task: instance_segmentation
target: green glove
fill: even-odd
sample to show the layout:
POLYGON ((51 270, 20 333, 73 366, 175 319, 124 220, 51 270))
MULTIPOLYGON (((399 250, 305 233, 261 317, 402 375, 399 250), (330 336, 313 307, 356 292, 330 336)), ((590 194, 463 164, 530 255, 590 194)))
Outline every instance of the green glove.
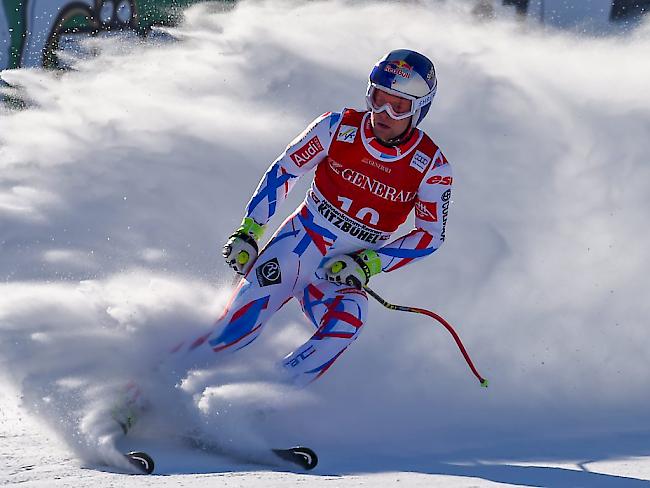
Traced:
POLYGON ((222 254, 228 265, 239 274, 245 275, 256 259, 259 251, 257 241, 262 237, 264 230, 264 226, 256 223, 252 218, 246 217, 242 222, 241 226, 231 235, 222 250, 222 254))
POLYGON ((334 257, 327 261, 323 266, 327 279, 332 282, 340 284, 345 284, 360 289, 367 284, 371 276, 375 275, 381 272, 381 261, 378 255, 374 250, 369 249, 360 252, 342 255, 334 257))

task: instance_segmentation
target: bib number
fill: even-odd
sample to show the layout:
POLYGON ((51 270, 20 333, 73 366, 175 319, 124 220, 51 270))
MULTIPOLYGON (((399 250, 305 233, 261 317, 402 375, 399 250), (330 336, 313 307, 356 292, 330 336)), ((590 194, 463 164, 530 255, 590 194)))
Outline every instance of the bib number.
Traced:
MULTIPOLYGON (((374 209, 369 207, 363 207, 356 213, 355 217, 360 221, 369 223, 371 225, 377 225, 380 217, 378 212, 374 209), (366 220, 367 216, 369 218, 366 220)), ((341 209, 348 214, 352 206, 353 200, 348 198, 339 196, 338 200, 341 204, 341 209)))

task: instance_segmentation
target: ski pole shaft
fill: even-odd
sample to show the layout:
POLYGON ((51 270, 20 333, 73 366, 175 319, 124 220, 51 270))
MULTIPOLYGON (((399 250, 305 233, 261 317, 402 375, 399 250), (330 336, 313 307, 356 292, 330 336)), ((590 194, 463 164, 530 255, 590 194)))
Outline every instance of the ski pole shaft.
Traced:
POLYGON ((397 305, 390 303, 384 299, 373 290, 366 286, 363 286, 364 290, 386 308, 393 310, 415 313, 425 315, 431 317, 445 327, 453 337, 457 345, 469 367, 480 383, 482 387, 488 387, 488 380, 482 377, 478 372, 458 335, 451 325, 443 318, 439 315, 431 311, 425 309, 413 307, 397 305))

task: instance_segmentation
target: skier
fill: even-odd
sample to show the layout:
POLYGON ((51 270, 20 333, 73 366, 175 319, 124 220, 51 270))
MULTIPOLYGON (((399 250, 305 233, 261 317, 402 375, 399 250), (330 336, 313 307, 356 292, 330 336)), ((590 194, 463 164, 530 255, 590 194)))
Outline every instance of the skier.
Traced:
POLYGON ((229 265, 243 277, 223 314, 207 334, 187 341, 175 348, 174 354, 185 356, 187 362, 195 366, 212 361, 220 354, 241 349, 255 340, 271 316, 293 297, 298 299, 314 330, 312 338, 284 358, 282 366, 296 385, 303 386, 322 376, 358 336, 367 318, 367 297, 363 288, 374 274, 393 271, 431 254, 443 243, 452 184, 451 167, 438 147, 418 126, 428 112, 436 92, 437 82, 434 65, 427 57, 412 50, 401 49, 390 52, 377 62, 370 74, 366 95, 367 112, 350 109, 326 113, 315 119, 268 168, 248 204, 243 222, 223 246, 223 255, 229 265), (315 175, 304 202, 290 215, 260 252, 259 246, 265 227, 298 179, 313 169, 315 175), (415 208, 415 229, 392 240, 393 234, 415 208))
MULTIPOLYGON (((188 370, 212 364, 221 354, 241 349, 255 340, 270 317, 294 296, 315 330, 311 338, 284 358, 280 368, 293 384, 303 387, 323 375, 358 336, 367 318, 368 298, 363 288, 374 274, 393 271, 433 253, 444 241, 452 181, 451 168, 438 146, 418 127, 428 112, 436 92, 437 82, 434 66, 428 58, 414 51, 403 49, 390 52, 377 62, 370 74, 366 95, 367 111, 348 109, 323 114, 312 122, 269 167, 249 202, 242 224, 229 238, 222 250, 228 265, 243 276, 223 314, 206 334, 180 342, 157 370, 174 383, 185 376, 188 370), (260 252, 259 245, 265 227, 298 179, 313 169, 315 175, 304 202, 289 216, 260 252), (392 236, 415 208, 415 228, 396 238, 392 236)), ((126 434, 137 418, 143 401, 140 387, 133 381, 110 413, 126 434)))

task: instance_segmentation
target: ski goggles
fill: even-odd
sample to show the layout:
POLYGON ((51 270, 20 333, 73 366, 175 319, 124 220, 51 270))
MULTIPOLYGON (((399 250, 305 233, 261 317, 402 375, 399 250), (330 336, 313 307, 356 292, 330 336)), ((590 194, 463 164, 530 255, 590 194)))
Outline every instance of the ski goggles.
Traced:
POLYGON ((373 83, 369 83, 366 95, 367 106, 375 113, 386 111, 389 116, 395 120, 402 120, 415 115, 417 111, 431 102, 435 94, 435 90, 433 90, 423 97, 419 98, 407 95, 396 90, 390 89, 373 83), (391 95, 391 97, 385 97, 386 94, 391 95), (392 97, 399 98, 396 100, 392 97))

